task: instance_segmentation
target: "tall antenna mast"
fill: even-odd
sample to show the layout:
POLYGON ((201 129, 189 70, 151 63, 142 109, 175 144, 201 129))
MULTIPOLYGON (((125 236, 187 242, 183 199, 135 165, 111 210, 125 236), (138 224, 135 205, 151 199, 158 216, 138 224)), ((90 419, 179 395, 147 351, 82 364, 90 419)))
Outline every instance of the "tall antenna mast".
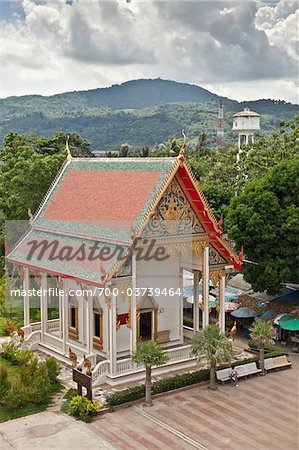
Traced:
POLYGON ((217 138, 217 146, 222 147, 224 144, 224 121, 223 106, 223 102, 221 97, 219 100, 218 119, 217 138))

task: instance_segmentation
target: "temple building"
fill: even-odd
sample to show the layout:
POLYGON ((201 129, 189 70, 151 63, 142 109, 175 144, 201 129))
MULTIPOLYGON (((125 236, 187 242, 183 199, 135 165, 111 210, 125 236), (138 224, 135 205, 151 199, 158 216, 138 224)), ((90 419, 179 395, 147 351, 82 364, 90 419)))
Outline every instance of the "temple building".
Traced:
POLYGON ((30 221, 30 229, 8 255, 8 259, 19 272, 24 282, 24 319, 25 345, 35 347, 69 364, 69 352, 77 354, 79 363, 85 354, 92 362, 93 385, 104 383, 115 385, 143 378, 143 368, 132 362, 130 356, 139 340, 151 339, 162 345, 170 358, 166 365, 156 369, 156 374, 194 366, 189 338, 201 328, 210 324, 209 287, 211 281, 219 291, 219 301, 216 320, 221 330, 225 331, 225 287, 231 272, 242 267, 242 256, 236 254, 222 235, 221 221, 217 222, 185 158, 183 148, 178 158, 112 158, 68 159, 51 186, 40 207, 30 221), (184 327, 183 276, 187 271, 194 282, 193 327, 184 327), (38 302, 35 306, 40 309, 40 322, 31 323, 30 317, 33 301, 38 302), (40 295, 34 299, 28 294, 33 287, 39 288, 40 295), (51 310, 57 311, 57 317, 52 319, 51 310))

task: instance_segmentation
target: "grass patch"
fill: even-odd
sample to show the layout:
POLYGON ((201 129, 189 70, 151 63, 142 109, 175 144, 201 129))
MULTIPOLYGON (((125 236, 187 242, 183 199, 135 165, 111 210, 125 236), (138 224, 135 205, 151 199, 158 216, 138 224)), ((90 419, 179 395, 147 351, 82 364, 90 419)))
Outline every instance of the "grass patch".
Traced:
POLYGON ((0 406, 0 423, 3 422, 30 415, 38 413, 46 410, 47 406, 43 405, 32 405, 30 404, 23 407, 21 407, 16 411, 12 411, 8 409, 8 408, 4 406, 0 406))

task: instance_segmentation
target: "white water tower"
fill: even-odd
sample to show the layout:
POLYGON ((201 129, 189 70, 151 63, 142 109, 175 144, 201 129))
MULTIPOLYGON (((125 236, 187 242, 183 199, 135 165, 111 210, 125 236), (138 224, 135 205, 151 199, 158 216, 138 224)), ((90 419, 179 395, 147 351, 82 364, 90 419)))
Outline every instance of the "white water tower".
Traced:
POLYGON ((244 110, 240 112, 233 115, 233 131, 238 132, 238 146, 240 150, 244 146, 251 145, 254 141, 254 133, 260 129, 260 118, 261 116, 257 113, 252 111, 248 108, 244 108, 244 110))

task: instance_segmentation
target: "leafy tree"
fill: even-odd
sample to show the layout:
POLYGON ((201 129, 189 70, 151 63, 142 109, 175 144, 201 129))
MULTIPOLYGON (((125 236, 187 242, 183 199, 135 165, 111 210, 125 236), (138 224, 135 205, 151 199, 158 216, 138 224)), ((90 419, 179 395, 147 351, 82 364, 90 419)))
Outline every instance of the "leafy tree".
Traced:
POLYGON ((274 167, 263 178, 249 182, 241 195, 233 199, 230 206, 227 220, 230 238, 234 240, 239 248, 244 245, 246 258, 258 265, 245 266, 244 271, 245 278, 252 286, 255 291, 262 291, 267 290, 269 294, 274 294, 280 291, 282 283, 289 282, 296 282, 299 278, 299 240, 297 231, 298 227, 299 207, 299 157, 295 156, 292 160, 283 161, 274 167))
POLYGON ((2 151, 2 157, 8 151, 15 154, 18 153, 19 149, 26 146, 39 154, 49 155, 53 155, 65 152, 66 141, 69 137, 69 145, 71 152, 74 157, 93 157, 94 155, 89 148, 90 145, 88 141, 76 133, 68 133, 58 132, 49 137, 43 137, 31 132, 24 134, 10 132, 4 139, 4 145, 2 151))
POLYGON ((208 141, 207 134, 203 132, 199 136, 198 141, 195 147, 195 153, 197 158, 207 155, 208 151, 209 151, 208 146, 208 141))
POLYGON ((275 130, 270 136, 263 134, 257 136, 254 144, 244 149, 244 153, 241 153, 240 172, 244 175, 240 180, 240 188, 247 182, 264 176, 268 170, 285 160, 289 160, 299 153, 299 115, 289 122, 281 121, 278 131, 275 130))
POLYGON ((126 142, 124 145, 123 143, 120 149, 119 156, 120 157, 128 157, 129 155, 129 151, 130 149, 128 144, 126 142))
POLYGON ((146 370, 146 378, 145 382, 146 396, 145 403, 148 407, 152 405, 151 382, 151 378, 152 366, 159 366, 165 364, 168 360, 168 355, 165 354, 159 345, 154 342, 151 340, 137 343, 136 351, 132 355, 132 360, 137 363, 144 365, 146 370))
POLYGON ((150 148, 147 146, 143 146, 145 147, 142 147, 140 155, 142 157, 149 157, 150 155, 150 148))
POLYGON ((218 364, 230 362, 233 354, 232 343, 227 338, 223 332, 222 333, 217 325, 209 325, 194 336, 192 340, 192 353, 199 358, 203 356, 206 358, 210 366, 210 389, 215 390, 216 388, 216 368, 218 364))
POLYGON ((4 215, 5 220, 27 219, 28 207, 33 212, 36 210, 54 178, 66 157, 65 152, 52 155, 38 153, 28 145, 25 144, 18 147, 16 152, 15 148, 5 147, 0 153, 0 158, 4 160, 0 173, 0 208, 4 215))
POLYGON ((273 339, 274 331, 273 326, 269 322, 261 320, 262 321, 254 322, 250 330, 252 339, 259 344, 260 358, 260 367, 262 371, 262 375, 265 375, 264 362, 264 353, 266 345, 272 343, 273 339))
MULTIPOLYGON (((65 145, 67 137, 67 133, 57 133, 47 138, 39 136, 33 133, 23 134, 14 133, 10 132, 4 139, 4 145, 0 152, 0 158, 3 162, 0 172, 0 209, 2 212, 2 231, 4 220, 28 219, 28 208, 34 213, 48 189, 53 179, 66 158, 66 154, 65 145)), ((76 133, 69 133, 69 145, 73 156, 93 156, 89 149, 89 143, 76 133)), ((0 237, 0 243, 3 255, 2 239, 0 237)))
POLYGON ((182 145, 182 141, 177 139, 176 136, 171 136, 165 144, 160 144, 159 148, 161 153, 161 156, 170 156, 168 157, 178 156, 179 153, 182 145))

